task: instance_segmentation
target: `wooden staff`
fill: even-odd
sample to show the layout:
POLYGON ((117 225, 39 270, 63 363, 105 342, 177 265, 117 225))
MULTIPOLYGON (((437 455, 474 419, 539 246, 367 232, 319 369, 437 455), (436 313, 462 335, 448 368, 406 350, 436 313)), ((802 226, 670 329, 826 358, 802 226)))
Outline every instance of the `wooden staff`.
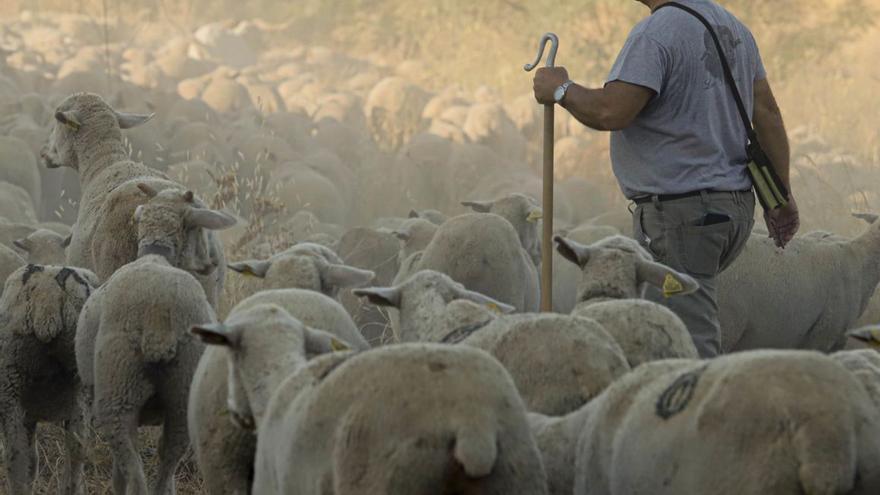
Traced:
MULTIPOLYGON (((543 206, 542 266, 541 285, 541 312, 552 312, 553 242, 554 194, 554 112, 555 104, 545 104, 544 110, 543 161, 543 206)), ((557 36, 553 33, 545 33, 539 43, 538 54, 534 63, 524 65, 525 72, 531 71, 541 62, 547 42, 552 44, 546 60, 546 67, 554 67, 559 41, 557 36)))

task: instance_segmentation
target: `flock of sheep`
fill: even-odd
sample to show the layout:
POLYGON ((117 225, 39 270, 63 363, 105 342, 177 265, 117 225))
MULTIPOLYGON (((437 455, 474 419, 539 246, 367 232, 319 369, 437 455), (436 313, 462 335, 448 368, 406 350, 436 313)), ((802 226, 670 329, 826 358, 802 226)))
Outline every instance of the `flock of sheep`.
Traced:
POLYGON ((455 88, 432 94, 420 86, 419 64, 357 59, 323 48, 272 48, 285 28, 257 22, 207 24, 189 36, 146 21, 127 43, 103 44, 97 25, 83 16, 27 13, 0 23, 0 106, 0 276, 6 280, 0 296, 0 428, 8 494, 31 493, 38 472, 34 445, 37 422, 57 423, 64 431, 59 493, 84 493, 84 470, 96 441, 112 451, 112 492, 119 494, 174 494, 178 467, 191 450, 207 494, 766 494, 871 494, 880 492, 880 356, 873 350, 845 350, 848 330, 880 321, 880 222, 866 214, 864 233, 852 238, 819 231, 803 235, 781 252, 760 232, 718 284, 725 357, 700 361, 686 328, 671 311, 642 297, 650 284, 674 297, 695 291, 696 281, 657 262, 633 240, 626 206, 614 198, 609 172, 580 173, 589 134, 563 120, 552 313, 538 313, 541 209, 535 163, 541 110, 528 95, 506 104, 488 87, 472 94, 455 88), (158 472, 147 477, 138 442, 139 426, 161 425, 158 472))

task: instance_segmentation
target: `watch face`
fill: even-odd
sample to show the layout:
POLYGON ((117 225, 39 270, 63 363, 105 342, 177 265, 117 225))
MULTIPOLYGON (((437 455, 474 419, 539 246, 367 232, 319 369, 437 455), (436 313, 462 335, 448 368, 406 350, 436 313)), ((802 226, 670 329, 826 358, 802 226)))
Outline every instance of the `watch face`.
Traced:
POLYGON ((564 97, 566 92, 564 87, 560 85, 555 91, 554 96, 554 100, 557 102, 561 101, 564 97))

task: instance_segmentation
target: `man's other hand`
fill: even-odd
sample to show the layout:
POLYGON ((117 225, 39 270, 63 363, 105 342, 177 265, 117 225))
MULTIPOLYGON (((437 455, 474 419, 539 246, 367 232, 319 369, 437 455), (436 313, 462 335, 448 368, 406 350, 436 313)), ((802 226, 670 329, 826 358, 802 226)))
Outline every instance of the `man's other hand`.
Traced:
POLYGON ((537 69, 534 79, 534 91, 536 100, 542 104, 555 104, 554 94, 557 88, 570 79, 567 70, 563 67, 554 67, 548 68, 546 67, 537 69))
POLYGON ((800 227, 799 212, 793 196, 792 195, 787 206, 766 212, 765 213, 765 221, 768 229, 769 235, 774 241, 777 247, 784 248, 794 237, 800 227))

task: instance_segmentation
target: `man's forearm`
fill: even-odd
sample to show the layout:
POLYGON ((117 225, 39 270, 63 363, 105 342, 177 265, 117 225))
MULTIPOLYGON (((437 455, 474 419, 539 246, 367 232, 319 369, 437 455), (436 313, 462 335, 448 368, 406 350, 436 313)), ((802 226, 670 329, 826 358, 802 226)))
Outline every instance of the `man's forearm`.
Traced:
POLYGON ((572 84, 569 88, 561 105, 564 108, 576 119, 584 125, 596 130, 605 131, 614 130, 609 113, 610 112, 605 98, 604 89, 591 89, 585 88, 576 84, 572 84))

